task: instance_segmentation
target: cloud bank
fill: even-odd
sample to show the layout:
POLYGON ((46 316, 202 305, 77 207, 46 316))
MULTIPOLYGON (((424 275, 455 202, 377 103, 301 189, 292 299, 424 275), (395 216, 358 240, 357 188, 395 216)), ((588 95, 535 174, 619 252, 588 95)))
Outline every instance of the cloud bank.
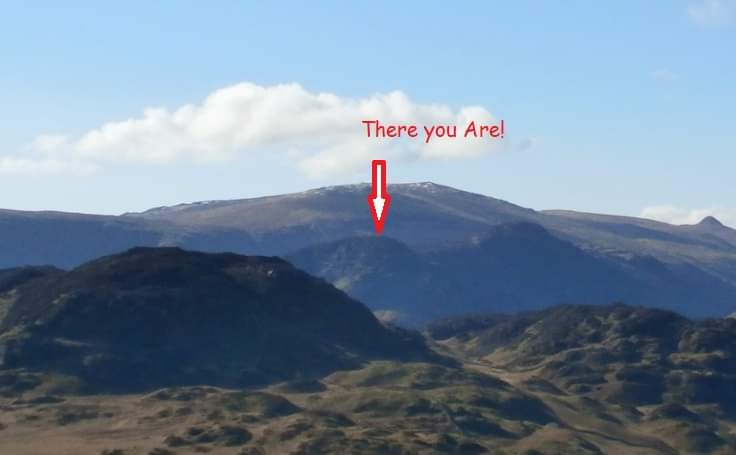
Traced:
POLYGON ((400 91, 357 98, 341 97, 335 94, 310 92, 296 83, 267 86, 244 82, 214 91, 199 104, 189 104, 173 109, 159 107, 146 109, 137 117, 105 123, 77 137, 58 135, 41 135, 29 145, 29 150, 36 158, 11 158, 7 167, 53 167, 50 163, 82 163, 92 168, 115 162, 154 164, 184 162, 224 162, 248 155, 277 154, 284 162, 294 164, 310 176, 324 176, 350 171, 374 157, 405 160, 438 159, 455 159, 476 156, 493 151, 498 145, 486 138, 437 139, 426 145, 420 138, 411 140, 366 138, 363 119, 377 119, 384 123, 426 125, 457 125, 460 129, 471 120, 481 123, 492 123, 496 120, 486 108, 479 106, 466 106, 455 109, 447 105, 417 103, 400 91))
POLYGON ((64 161, 56 159, 36 159, 8 157, 0 157, 0 175, 40 176, 58 174, 81 176, 93 174, 97 170, 97 166, 88 162, 68 161, 64 161))

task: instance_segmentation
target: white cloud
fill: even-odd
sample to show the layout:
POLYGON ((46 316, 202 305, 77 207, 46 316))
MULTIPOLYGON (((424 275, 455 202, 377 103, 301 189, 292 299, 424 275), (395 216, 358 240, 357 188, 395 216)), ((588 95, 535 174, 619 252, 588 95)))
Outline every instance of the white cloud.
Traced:
POLYGON ((664 82, 671 81, 678 79, 679 75, 670 70, 666 68, 660 68, 655 70, 650 73, 651 77, 655 80, 664 82))
POLYGON ((639 216, 678 225, 683 224, 695 224, 699 222, 704 218, 708 216, 713 216, 723 223, 730 226, 736 226, 736 209, 731 209, 719 207, 703 208, 684 208, 671 205, 663 205, 659 206, 654 206, 643 208, 639 216))
POLYGON ((704 27, 717 26, 723 26, 732 23, 736 15, 736 0, 700 0, 690 4, 688 8, 688 17, 696 24, 704 27))
POLYGON ((82 176, 92 174, 98 169, 93 163, 76 161, 63 161, 55 159, 35 159, 4 157, 0 157, 0 175, 21 175, 30 176, 45 175, 62 174, 82 176))
POLYGON ((68 140, 67 136, 59 135, 42 135, 35 138, 29 146, 30 150, 36 150, 42 152, 51 152, 59 149, 67 144, 68 140))
POLYGON ((106 162, 158 163, 227 161, 246 155, 265 153, 280 153, 288 161, 312 176, 336 174, 354 169, 373 157, 408 160, 439 158, 461 158, 480 155, 498 148, 497 141, 486 138, 462 138, 462 129, 471 119, 482 125, 497 121, 485 107, 466 106, 455 109, 447 105, 416 103, 401 91, 358 98, 348 98, 329 93, 310 92, 295 83, 270 86, 261 86, 246 82, 216 90, 200 104, 188 104, 172 110, 164 108, 145 108, 140 116, 106 123, 75 138, 57 135, 38 136, 30 146, 33 151, 51 159, 62 161, 82 161, 102 165, 106 162), (417 124, 420 136, 409 140, 367 138, 362 120, 375 120, 386 124, 417 124), (436 139, 424 145, 422 125, 458 125, 457 139, 436 139))

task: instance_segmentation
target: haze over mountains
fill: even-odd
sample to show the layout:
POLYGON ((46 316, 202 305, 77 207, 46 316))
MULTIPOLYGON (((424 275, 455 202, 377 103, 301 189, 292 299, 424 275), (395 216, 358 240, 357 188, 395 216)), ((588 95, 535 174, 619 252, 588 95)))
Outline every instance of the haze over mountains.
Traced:
POLYGON ((473 311, 517 311, 564 303, 607 303, 615 300, 675 309, 689 316, 725 315, 736 311, 736 231, 711 218, 693 226, 675 226, 645 219, 561 211, 534 211, 500 200, 431 183, 389 185, 393 201, 383 237, 375 237, 365 200, 369 185, 338 186, 285 195, 240 200, 203 202, 158 208, 119 216, 100 216, 47 212, 0 211, 0 267, 49 264, 67 269, 94 258, 136 246, 180 246, 192 250, 285 256, 312 274, 323 276, 375 310, 386 310, 408 324, 420 324, 435 318, 473 311))

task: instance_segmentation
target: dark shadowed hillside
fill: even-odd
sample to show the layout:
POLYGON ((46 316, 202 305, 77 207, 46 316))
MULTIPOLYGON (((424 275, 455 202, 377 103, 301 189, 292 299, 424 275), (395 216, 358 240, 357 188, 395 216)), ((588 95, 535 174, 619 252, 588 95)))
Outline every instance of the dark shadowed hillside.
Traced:
POLYGON ((277 258, 187 252, 176 248, 137 248, 122 254, 95 260, 66 273, 52 272, 20 281, 11 290, 5 285, 2 297, 4 311, 0 312, 0 343, 5 347, 4 367, 56 372, 77 376, 94 389, 116 389, 131 390, 178 384, 245 385, 271 382, 298 376, 307 377, 356 366, 372 358, 429 358, 421 340, 407 332, 383 327, 365 307, 323 281, 306 274, 277 258))

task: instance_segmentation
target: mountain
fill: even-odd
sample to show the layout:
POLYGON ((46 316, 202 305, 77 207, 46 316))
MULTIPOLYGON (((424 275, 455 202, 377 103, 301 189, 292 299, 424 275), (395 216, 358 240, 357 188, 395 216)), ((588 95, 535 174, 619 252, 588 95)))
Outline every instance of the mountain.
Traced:
POLYGON ((381 240, 377 240, 366 204, 368 185, 352 185, 323 188, 294 194, 226 201, 211 201, 165 207, 119 216, 98 216, 44 212, 0 211, 0 267, 47 265, 69 268, 103 255, 115 254, 135 246, 175 246, 198 251, 287 256, 309 272, 327 279, 388 317, 397 316, 417 323, 466 311, 530 309, 560 303, 607 303, 615 300, 674 309, 692 317, 721 316, 736 310, 736 231, 709 217, 697 225, 676 226, 645 219, 564 211, 535 211, 497 199, 431 183, 389 185, 393 206, 381 240))
POLYGON ((619 257, 583 250, 569 241, 559 238, 538 224, 520 222, 491 226, 484 234, 428 252, 415 251, 396 239, 369 237, 346 239, 305 248, 286 257, 293 263, 312 274, 323 277, 376 310, 389 314, 401 323, 418 326, 435 319, 459 314, 494 311, 513 312, 542 308, 562 303, 609 303, 615 301, 673 309, 692 317, 719 316, 734 309, 736 292, 733 286, 702 270, 686 264, 667 264, 651 257, 619 257))
POLYGON ((199 229, 195 227, 174 225, 165 221, 151 221, 120 216, 104 216, 57 212, 31 212, 0 210, 0 250, 4 252, 0 257, 0 267, 13 267, 29 265, 52 265, 64 268, 74 267, 101 256, 118 253, 137 246, 178 246, 209 251, 230 251, 235 244, 239 246, 238 251, 252 249, 254 244, 245 232, 238 232, 218 227, 199 229))
MULTIPOLYGON (((372 225, 365 201, 370 188, 366 184, 322 188, 299 193, 249 199, 201 202, 153 209, 119 216, 101 216, 53 212, 29 212, 0 210, 0 246, 5 253, 0 259, 0 266, 38 265, 75 266, 105 254, 115 253, 134 246, 178 246, 206 251, 230 251, 239 253, 282 255, 314 244, 373 234, 372 225)), ((687 263, 695 265, 730 281, 736 281, 736 231, 713 219, 691 226, 679 226, 638 218, 563 211, 534 211, 501 200, 432 183, 388 185, 393 198, 391 217, 384 230, 387 236, 402 241, 414 249, 434 250, 446 244, 484 234, 490 226, 523 221, 540 224, 556 235, 568 239, 581 248, 611 255, 648 255, 669 263, 687 263)))
POLYGON ((431 358, 418 336, 382 325, 367 308, 325 282, 307 275, 279 258, 189 252, 175 248, 138 248, 90 262, 65 273, 50 269, 29 273, 28 269, 0 272, 0 283, 14 281, 15 285, 0 286, 0 352, 5 351, 0 367, 48 372, 79 377, 90 390, 139 390, 165 386, 200 384, 239 386, 326 374, 337 369, 354 368, 371 359, 431 358))
POLYGON ((323 277, 340 289, 365 303, 372 309, 386 318, 403 324, 418 325, 433 319, 432 314, 438 309, 436 299, 427 300, 435 284, 431 281, 437 278, 441 272, 422 254, 416 252, 400 241, 385 237, 363 236, 321 244, 299 250, 285 257, 292 263, 313 275, 323 277))
MULTIPOLYGON (((316 189, 300 193, 250 199, 225 201, 214 201, 157 208, 141 213, 126 214, 125 218, 157 222, 164 222, 183 227, 214 227, 248 232, 264 252, 281 255, 309 245, 357 236, 374 235, 373 226, 365 201, 370 188, 367 184, 359 184, 316 189)), ((392 198, 391 222, 385 228, 386 235, 403 241, 414 247, 431 249, 448 241, 465 238, 491 225, 532 217, 535 212, 500 200, 457 190, 431 183, 389 185, 392 198)))
MULTIPOLYGON (((689 262, 720 270, 733 281, 736 277, 736 248, 736 231, 711 219, 694 226, 676 226, 641 218, 592 214, 559 210, 535 211, 497 199, 428 182, 388 185, 393 198, 391 216, 384 231, 386 236, 402 241, 414 249, 432 250, 452 242, 466 240, 475 235, 482 235, 491 226, 513 222, 532 222, 543 226, 556 235, 570 240, 582 248, 615 255, 650 255, 666 262, 689 262)), ((167 222, 181 227, 204 226, 247 231, 261 247, 270 250, 269 254, 284 254, 305 246, 352 237, 373 234, 372 225, 364 199, 370 190, 367 184, 322 188, 294 194, 241 200, 215 201, 157 208, 141 213, 125 216, 155 222, 167 222)))
MULTIPOLYGON (((103 255, 114 254, 136 246, 177 246, 200 251, 280 255, 317 243, 355 236, 373 234, 372 223, 365 204, 365 197, 369 190, 368 185, 349 185, 312 190, 301 193, 250 199, 200 202, 152 209, 142 213, 130 213, 119 216, 102 216, 56 212, 31 212, 0 210, 0 248, 4 253, 0 258, 0 267, 14 267, 24 265, 54 265, 60 267, 73 267, 103 255)), ((534 212, 501 201, 428 183, 390 186, 394 196, 394 206, 400 208, 392 211, 392 220, 389 235, 412 239, 412 244, 431 246, 452 239, 465 237, 492 223, 510 221, 534 212), (417 232, 416 223, 421 223, 425 228, 417 232)))

